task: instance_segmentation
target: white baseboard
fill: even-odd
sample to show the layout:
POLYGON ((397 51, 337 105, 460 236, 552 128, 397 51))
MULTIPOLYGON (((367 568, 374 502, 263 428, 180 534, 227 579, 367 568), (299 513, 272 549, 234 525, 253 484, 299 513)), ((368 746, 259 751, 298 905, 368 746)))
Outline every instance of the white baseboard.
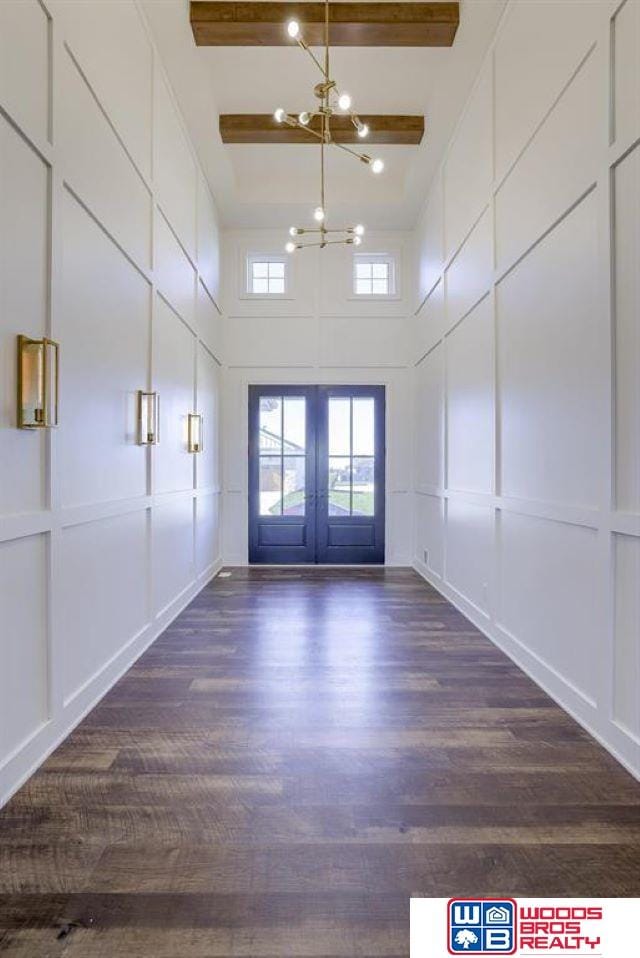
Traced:
POLYGON ((612 755, 634 778, 640 780, 640 745, 629 735, 601 714, 596 704, 587 699, 561 676, 497 623, 467 600, 443 579, 434 573, 421 561, 415 558, 411 567, 467 618, 492 642, 502 651, 612 755))
POLYGON ((8 757, 0 768, 0 808, 10 799, 48 757, 98 703, 121 677, 221 569, 223 564, 222 559, 218 559, 195 578, 192 583, 136 635, 126 642, 122 649, 98 670, 90 680, 67 703, 58 714, 38 728, 25 742, 8 757))

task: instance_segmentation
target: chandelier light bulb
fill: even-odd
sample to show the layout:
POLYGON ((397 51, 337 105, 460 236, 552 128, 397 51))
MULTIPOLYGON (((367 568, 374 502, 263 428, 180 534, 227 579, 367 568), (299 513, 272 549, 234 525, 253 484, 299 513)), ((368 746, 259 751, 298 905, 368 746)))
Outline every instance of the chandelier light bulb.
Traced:
POLYGON ((285 248, 286 252, 290 254, 294 252, 296 248, 296 244, 292 241, 288 241, 285 246, 285 248))
POLYGON ((353 231, 355 235, 360 237, 364 234, 365 230, 365 227, 361 224, 359 224, 355 226, 353 231))
POLYGON ((367 124, 361 124, 358 128, 358 136, 361 138, 366 138, 369 133, 369 128, 367 124))
POLYGON ((299 114, 298 119, 301 124, 305 126, 309 124, 310 120, 310 114, 306 111, 304 111, 299 114))
POLYGON ((298 235, 299 231, 297 227, 293 226, 289 228, 289 235, 293 237, 298 235))
POLYGON ((362 239, 360 235, 355 235, 353 239, 353 245, 358 246, 362 243, 362 239))
POLYGON ((314 219, 318 222, 322 222, 325 216, 325 212, 321 206, 318 206, 314 211, 314 219))
POLYGON ((373 173, 378 174, 382 172, 384 168, 384 162, 379 158, 375 158, 372 163, 371 166, 373 173))
POLYGON ((286 114, 284 108, 277 108, 274 113, 274 118, 276 122, 281 123, 284 119, 286 114))
POLYGON ((344 93, 339 96, 338 101, 338 105, 341 110, 346 111, 350 109, 352 101, 350 95, 346 93, 344 93))
POLYGON ((287 24, 287 30, 289 37, 293 39, 297 39, 300 33, 300 27, 298 21, 292 18, 287 24))

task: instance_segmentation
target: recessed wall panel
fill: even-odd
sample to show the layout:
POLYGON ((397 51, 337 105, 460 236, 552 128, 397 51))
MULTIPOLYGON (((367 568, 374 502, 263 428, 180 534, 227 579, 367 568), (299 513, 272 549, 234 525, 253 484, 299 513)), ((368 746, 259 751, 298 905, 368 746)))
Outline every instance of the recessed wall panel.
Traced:
POLYGON ((447 256, 452 254, 460 245, 488 202, 492 178, 492 147, 491 128, 492 92, 491 69, 485 68, 465 111, 445 162, 444 185, 445 207, 445 235, 447 256))
POLYGON ((31 136, 43 141, 48 138, 49 115, 49 22, 42 5, 35 0, 1 0, 0 5, 0 104, 9 114, 31 136))
POLYGON ((195 162, 164 79, 157 69, 156 82, 155 115, 156 119, 155 136, 155 178, 159 202, 174 231, 192 258, 196 257, 196 223, 197 175, 195 162))
POLYGON ((447 441, 447 486, 451 489, 476 492, 491 493, 493 484, 494 439, 494 375, 493 312, 490 301, 486 298, 458 324, 446 338, 447 441))
POLYGON ((17 334, 40 339, 46 332, 48 285, 48 169, 23 139, 0 116, 0 456, 0 515, 35 511, 45 507, 45 437, 42 430, 18 430, 16 404, 17 334))
POLYGON ((58 569, 60 584, 58 608, 60 634, 65 639, 60 645, 63 662, 64 697, 69 700, 142 630, 148 620, 147 511, 142 509, 132 513, 68 527, 62 531, 58 569))
POLYGON ((493 550, 493 509, 489 506, 473 504, 457 498, 448 498, 446 506, 446 552, 445 579, 457 592, 478 609, 486 613, 488 609, 491 565, 493 550))
POLYGON ((146 456, 144 447, 137 445, 136 394, 147 386, 150 321, 150 288, 146 281, 70 194, 64 193, 63 217, 63 306, 57 319, 62 345, 60 387, 60 423, 56 436, 58 455, 57 475, 62 504, 68 506, 146 495, 146 456))
POLYGON ((436 496, 421 494, 416 496, 417 522, 417 532, 415 546, 416 558, 430 570, 439 576, 443 575, 444 500, 436 496))
POLYGON ((442 176, 439 174, 433 182, 426 208, 422 216, 416 237, 418 256, 418 290, 417 303, 420 304, 433 287, 439 276, 442 268, 444 256, 443 241, 443 222, 444 212, 442 176))
POLYGON ((616 534, 614 538, 615 572, 615 631, 614 654, 614 697, 613 706, 614 716, 619 725, 636 736, 640 736, 640 538, 616 534))
POLYGON ((544 3, 518 2, 512 4, 498 38, 495 50, 495 104, 496 178, 502 178, 543 119, 598 35, 600 8, 598 3, 581 0, 569 3, 564 0, 548 0, 544 3))
POLYGON ((407 362, 408 347, 406 323, 400 317, 388 318, 369 317, 365 318, 353 316, 338 318, 325 316, 320 319, 320 361, 322 365, 334 366, 403 365, 407 362))
POLYGON ((614 274, 615 334, 615 422, 616 504, 618 509, 640 513, 640 320, 640 150, 638 147, 615 168, 614 188, 615 194, 614 274))
POLYGON ((64 157, 67 182, 136 262, 145 267, 150 266, 151 196, 97 103, 87 84, 66 51, 60 67, 63 96, 67 105, 60 122, 60 144, 64 157))
POLYGON ((199 575, 210 567, 220 556, 220 518, 219 514, 220 498, 218 494, 200 495, 196 501, 196 523, 195 527, 196 541, 196 570, 199 575))
POLYGON ((499 624, 566 682, 590 699, 595 699, 602 659, 599 653, 601 634, 598 626, 599 590, 597 548, 597 534, 593 529, 503 511, 500 515, 500 598, 499 624))
POLYGON ((614 73, 613 132, 617 143, 626 143, 636 138, 640 133, 640 4, 635 0, 628 0, 620 7, 613 20, 613 55, 614 73))
POLYGON ((204 286, 199 281, 197 292, 197 326, 199 337, 219 360, 223 355, 223 319, 204 286))
POLYGON ((159 290, 179 315, 193 328, 195 321, 195 271, 162 215, 158 214, 155 218, 156 228, 155 263, 157 285, 159 290))
POLYGON ((64 26, 64 37, 107 116, 117 131, 137 167, 148 178, 151 174, 152 83, 152 48, 136 4, 131 2, 78 2, 74 0, 63 0, 56 4, 56 12, 64 26))
POLYGON ((416 368, 416 433, 415 444, 416 466, 416 479, 418 488, 431 487, 439 488, 443 487, 444 443, 443 420, 444 387, 443 345, 437 345, 416 368))
POLYGON ((220 288, 220 234, 213 199, 203 176, 198 175, 198 246, 197 250, 200 278, 205 284, 212 298, 219 302, 220 288))
POLYGON ((36 535, 0 543, 0 662, 0 706, 2 717, 0 724, 0 764, 32 735, 48 719, 48 667, 46 610, 47 606, 47 547, 45 535, 36 535))
POLYGON ((497 267, 502 269, 524 252, 567 209, 594 183, 596 178, 601 130, 593 120, 593 104, 597 100, 601 51, 590 54, 498 192, 495 205, 497 267))
POLYGON ((416 346, 416 358, 421 358, 434 347, 444 334, 445 326, 444 291, 444 282, 440 280, 431 293, 415 319, 416 346))
POLYGON ((218 489, 220 483, 218 425, 220 417, 220 368, 212 356, 202 345, 197 345, 197 404, 199 413, 203 416, 204 442, 203 452, 196 457, 197 483, 198 488, 218 489))
POLYGON ((602 316, 598 303, 597 268, 596 201, 592 193, 497 286, 498 344, 502 467, 501 492, 507 496, 580 506, 597 507, 601 483, 604 416, 602 404, 605 363, 600 346, 599 324, 602 316))
POLYGON ((489 289, 492 281, 493 260, 492 247, 491 216, 487 209, 446 272, 446 310, 447 326, 450 327, 469 311, 489 289))
POLYGON ((189 453, 187 444, 188 436, 188 414, 194 411, 195 383, 195 353, 196 341, 193 334, 162 299, 157 297, 153 329, 153 383, 160 396, 160 442, 154 449, 154 492, 162 493, 193 488, 195 454, 189 453))
POLYGON ((183 592, 193 580, 195 571, 194 560, 194 512, 193 499, 189 497, 181 497, 154 508, 152 516, 153 524, 153 589, 154 611, 157 615, 183 592))

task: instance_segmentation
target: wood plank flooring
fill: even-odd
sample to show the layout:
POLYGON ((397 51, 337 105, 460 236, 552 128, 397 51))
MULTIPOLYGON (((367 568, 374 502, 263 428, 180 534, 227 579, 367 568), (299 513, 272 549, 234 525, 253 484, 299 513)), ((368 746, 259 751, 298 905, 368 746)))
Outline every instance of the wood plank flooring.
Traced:
POLYGON ((640 785, 445 600, 410 570, 236 569, 207 586, 0 814, 0 954, 28 958, 213 958, 217 956, 324 958, 408 956, 409 896, 491 895, 640 896, 640 785))

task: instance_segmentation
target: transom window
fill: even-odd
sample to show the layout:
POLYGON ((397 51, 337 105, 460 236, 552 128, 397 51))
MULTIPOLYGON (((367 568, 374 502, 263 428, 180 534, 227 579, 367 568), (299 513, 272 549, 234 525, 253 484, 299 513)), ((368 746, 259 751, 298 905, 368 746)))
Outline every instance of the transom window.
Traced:
POLYGON ((287 263, 283 257, 253 255, 248 257, 247 266, 247 292, 252 295, 261 296, 278 295, 283 296, 286 291, 286 279, 287 263))
POLYGON ((359 296, 391 296, 395 294, 395 263, 392 257, 384 255, 361 254, 354 256, 354 293, 359 296))

